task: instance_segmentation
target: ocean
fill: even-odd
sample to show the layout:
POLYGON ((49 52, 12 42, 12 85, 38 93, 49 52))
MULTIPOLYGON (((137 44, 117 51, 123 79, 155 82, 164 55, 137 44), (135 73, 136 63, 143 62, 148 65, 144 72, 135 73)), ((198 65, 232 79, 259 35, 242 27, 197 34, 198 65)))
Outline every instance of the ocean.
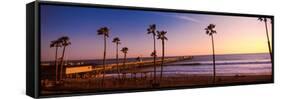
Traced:
MULTIPOLYGON (((216 75, 219 76, 225 76, 256 75, 272 75, 272 64, 270 59, 270 55, 267 53, 259 53, 255 54, 236 54, 216 55, 215 65, 216 63, 216 75)), ((212 55, 202 55, 198 56, 195 56, 190 60, 181 61, 172 63, 164 64, 163 69, 163 75, 164 77, 168 76, 187 75, 213 75, 213 66, 212 55)), ((84 63, 87 64, 94 66, 99 65, 101 66, 102 62, 102 60, 83 60, 84 63)), ((150 67, 138 68, 137 71, 142 72, 147 72, 151 75, 154 71, 154 67, 152 66, 150 67)), ((116 59, 109 59, 108 58, 107 63, 111 64, 116 63, 116 59)), ((129 58, 128 57, 127 62, 131 62, 136 61, 136 58, 129 58)), ((157 74, 159 77, 161 68, 159 65, 157 68, 157 74)), ((143 61, 150 60, 152 60, 151 56, 146 58, 142 58, 143 61)), ((117 76, 116 72, 114 73, 107 74, 107 76, 117 76)), ((119 61, 121 65, 123 61, 122 58, 119 61)), ((82 62, 78 60, 76 61, 71 61, 74 62, 82 62)), ((159 60, 162 57, 158 57, 159 60)), ((127 74, 128 77, 131 74, 127 74)), ((139 76, 141 75, 136 75, 139 76)))
MULTIPOLYGON (((260 53, 258 54, 236 54, 220 55, 216 55, 216 62, 215 60, 216 68, 216 75, 221 76, 225 76, 246 75, 271 75, 272 73, 272 64, 270 59, 270 55, 267 53, 260 53)), ((195 56, 192 60, 189 60, 178 62, 173 63, 165 64, 163 68, 163 75, 166 76, 172 76, 176 74, 187 74, 198 75, 196 74, 203 75, 212 75, 213 73, 213 66, 212 55, 203 55, 199 56, 195 56), (193 64, 195 65, 190 65, 193 64)), ((153 72, 153 67, 148 67, 150 68, 145 68, 138 70, 140 71, 145 72, 153 72)), ((157 67, 157 75, 161 74, 160 73, 160 67, 161 66, 157 67)))

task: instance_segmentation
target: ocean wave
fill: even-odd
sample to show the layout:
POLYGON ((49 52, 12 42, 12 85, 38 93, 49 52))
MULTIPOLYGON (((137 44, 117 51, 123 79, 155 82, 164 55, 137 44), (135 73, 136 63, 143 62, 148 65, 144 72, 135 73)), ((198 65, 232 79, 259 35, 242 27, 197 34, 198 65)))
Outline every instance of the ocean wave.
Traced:
MULTIPOLYGON (((244 64, 269 64, 272 62, 270 61, 227 61, 225 62, 222 61, 214 63, 217 65, 229 65, 244 64)), ((185 66, 200 65, 213 65, 212 61, 208 62, 193 62, 179 63, 168 64, 165 66, 185 66)))

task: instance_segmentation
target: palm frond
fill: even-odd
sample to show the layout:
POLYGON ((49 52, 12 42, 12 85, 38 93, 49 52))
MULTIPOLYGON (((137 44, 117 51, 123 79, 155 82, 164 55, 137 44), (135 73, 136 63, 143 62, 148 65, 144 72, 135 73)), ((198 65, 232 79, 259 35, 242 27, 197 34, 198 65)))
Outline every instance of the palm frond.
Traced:
POLYGON ((128 48, 126 47, 124 47, 120 50, 124 53, 127 53, 128 52, 128 48))
POLYGON ((210 24, 206 27, 208 28, 205 28, 206 32, 206 34, 211 36, 212 35, 216 33, 217 33, 215 29, 213 29, 217 26, 214 24, 210 24))
POLYGON ((259 21, 263 21, 264 18, 263 17, 259 17, 258 19, 259 21))
POLYGON ((117 44, 121 44, 120 39, 117 37, 115 37, 112 42, 117 44))
POLYGON ((153 24, 148 26, 150 27, 147 29, 147 34, 151 34, 156 35, 155 30, 156 32, 156 26, 157 25, 153 24))
POLYGON ((105 37, 109 37, 109 29, 107 27, 103 27, 97 30, 97 32, 98 35, 104 35, 105 37))
POLYGON ((157 39, 166 40, 167 40, 167 37, 165 36, 167 32, 168 31, 157 31, 157 39))
POLYGON ((153 57, 156 56, 157 56, 156 51, 154 51, 149 55, 153 57))
POLYGON ((70 40, 68 36, 63 36, 58 39, 58 41, 60 41, 62 45, 63 46, 67 46, 71 44, 72 43, 68 40, 70 40))
POLYGON ((51 41, 50 47, 55 47, 55 43, 56 39, 55 41, 51 41))

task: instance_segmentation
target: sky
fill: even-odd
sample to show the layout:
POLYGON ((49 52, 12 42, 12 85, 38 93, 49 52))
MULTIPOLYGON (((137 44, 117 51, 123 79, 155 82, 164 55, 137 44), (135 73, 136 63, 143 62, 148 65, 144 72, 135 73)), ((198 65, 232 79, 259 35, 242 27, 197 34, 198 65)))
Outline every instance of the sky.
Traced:
MULTIPOLYGON (((97 35, 97 30, 102 27, 107 26, 110 30, 109 38, 107 38, 107 58, 114 58, 116 54, 116 44, 112 43, 112 39, 115 37, 119 37, 121 41, 120 49, 123 47, 128 47, 129 49, 127 57, 138 57, 136 56, 148 57, 153 50, 153 39, 151 34, 147 34, 147 29, 150 24, 156 24, 156 30, 162 31, 161 30, 167 31, 166 35, 168 39, 165 43, 165 56, 172 56, 195 55, 207 55, 212 54, 212 48, 211 37, 206 34, 204 29, 211 23, 216 25, 215 29, 218 34, 214 34, 215 50, 216 54, 254 53, 267 53, 268 49, 264 23, 258 21, 256 17, 228 16, 218 15, 196 14, 169 12, 159 12, 151 11, 131 10, 96 8, 69 6, 41 5, 41 25, 41 61, 47 61, 54 60, 55 54, 55 48, 50 48, 50 42, 57 39, 62 36, 68 36, 70 39, 71 45, 66 47, 66 59, 72 60, 95 59, 99 59, 103 58, 103 36, 97 35)), ((161 40, 156 40, 156 47, 158 56, 161 56, 162 48, 161 40)), ((271 24, 268 22, 270 40, 271 42, 271 24)), ((59 48, 59 56, 60 56, 63 48, 59 48)), ((119 58, 124 55, 119 51, 119 58)))

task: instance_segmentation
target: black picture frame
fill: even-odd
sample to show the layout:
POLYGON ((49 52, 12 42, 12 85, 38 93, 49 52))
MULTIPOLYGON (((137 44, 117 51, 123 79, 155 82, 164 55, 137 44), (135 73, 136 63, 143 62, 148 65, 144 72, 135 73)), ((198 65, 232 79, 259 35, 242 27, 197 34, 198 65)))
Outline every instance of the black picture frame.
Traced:
POLYGON ((26 41, 26 94, 29 96, 36 98, 62 97, 69 96, 90 95, 103 94, 122 93, 135 92, 150 91, 169 90, 180 89, 193 88, 216 87, 234 86, 239 85, 246 85, 259 84, 274 83, 274 16, 272 15, 250 14, 238 13, 216 12, 203 11, 183 10, 176 9, 156 8, 151 8, 139 7, 127 6, 105 5, 98 4, 78 3, 63 2, 45 1, 37 1, 29 3, 26 6, 26 34, 27 32, 26 41), (232 16, 255 17, 262 17, 271 18, 272 20, 272 55, 272 81, 267 82, 251 83, 232 84, 218 85, 198 86, 186 87, 182 86, 180 87, 166 88, 148 89, 143 89, 121 90, 117 90, 105 91, 93 93, 84 93, 64 94, 52 95, 44 96, 40 94, 40 65, 39 67, 40 61, 40 25, 40 6, 43 5, 48 5, 65 6, 86 7, 93 8, 91 7, 98 8, 114 9, 135 10, 147 11, 166 12, 188 13, 197 14, 219 15, 228 16, 232 16))

